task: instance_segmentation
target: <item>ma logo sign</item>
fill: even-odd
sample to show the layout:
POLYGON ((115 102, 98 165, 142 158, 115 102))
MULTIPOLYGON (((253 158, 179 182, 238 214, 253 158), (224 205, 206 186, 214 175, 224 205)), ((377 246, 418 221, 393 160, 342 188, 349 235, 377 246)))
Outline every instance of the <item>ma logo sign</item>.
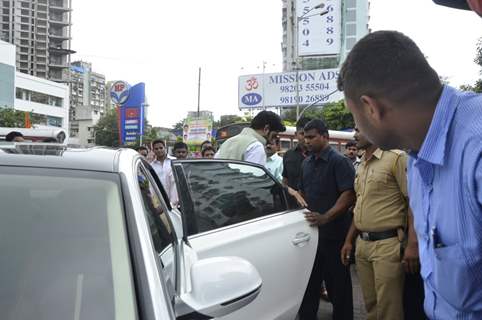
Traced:
POLYGON ((124 104, 127 100, 129 96, 129 91, 130 87, 128 83, 124 81, 116 81, 112 86, 110 90, 110 94, 112 101, 116 104, 120 105, 124 104))
POLYGON ((259 104, 262 100, 262 96, 256 93, 249 93, 241 97, 241 99, 242 103, 246 105, 253 106, 259 104))

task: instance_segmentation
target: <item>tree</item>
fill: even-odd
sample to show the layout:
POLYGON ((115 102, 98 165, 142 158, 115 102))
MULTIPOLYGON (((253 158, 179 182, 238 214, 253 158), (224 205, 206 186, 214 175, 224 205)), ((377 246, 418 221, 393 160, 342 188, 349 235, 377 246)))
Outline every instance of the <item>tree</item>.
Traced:
MULTIPOLYGON (((26 111, 15 110, 14 108, 5 106, 6 107, 0 107, 0 127, 10 127, 25 128, 25 117, 26 111)), ((44 116, 30 112, 30 121, 32 125, 40 123, 45 120, 45 116, 44 116)))
POLYGON ((214 121, 214 127, 218 128, 223 127, 230 124, 242 122, 247 122, 247 118, 244 118, 240 116, 236 115, 222 115, 219 121, 214 121))
MULTIPOLYGON (((320 107, 312 107, 304 112, 303 111, 302 117, 305 117, 313 119, 323 119, 330 130, 341 130, 354 127, 354 122, 353 117, 346 107, 343 100, 341 101, 330 103, 320 107)), ((296 125, 296 111, 294 107, 284 113, 282 118, 283 118, 285 125, 294 126, 296 125)), ((302 107, 301 110, 305 110, 302 107)))
MULTIPOLYGON (((95 128, 95 144, 98 145, 112 147, 120 147, 119 138, 118 119, 116 109, 109 109, 106 113, 98 122, 95 128)), ((149 124, 147 120, 145 120, 143 140, 143 144, 147 144, 153 141, 159 137, 157 130, 149 124)), ((134 145, 136 146, 140 145, 140 139, 139 137, 134 145)))
POLYGON ((95 127, 95 144, 104 146, 113 147, 119 147, 119 135, 118 120, 117 113, 115 109, 107 110, 103 117, 100 119, 95 127))
POLYGON ((186 122, 187 118, 185 118, 175 124, 173 127, 173 130, 182 130, 185 122, 186 122))
MULTIPOLYGON (((466 91, 473 91, 478 93, 482 93, 482 78, 476 81, 474 85, 464 85, 460 86, 460 89, 466 91)), ((482 36, 478 41, 476 47, 476 56, 474 60, 474 62, 480 66, 482 69, 482 36)), ((480 73, 482 76, 482 70, 481 68, 480 73)))

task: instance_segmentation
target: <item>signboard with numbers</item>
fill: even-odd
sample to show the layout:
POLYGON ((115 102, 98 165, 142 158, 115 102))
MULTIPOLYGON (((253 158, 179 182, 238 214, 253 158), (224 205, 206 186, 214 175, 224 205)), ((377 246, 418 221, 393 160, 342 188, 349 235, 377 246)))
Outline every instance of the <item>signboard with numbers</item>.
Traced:
POLYGON ((239 94, 238 103, 240 109, 271 107, 293 107, 297 105, 308 105, 320 99, 316 105, 322 105, 329 102, 335 102, 343 99, 343 94, 340 92, 333 93, 337 88, 336 81, 337 81, 339 69, 310 70, 294 72, 263 74, 239 76, 238 89, 239 94))
POLYGON ((298 56, 323 55, 337 55, 340 53, 341 41, 341 0, 327 0, 323 1, 324 7, 320 9, 316 9, 306 13, 311 9, 320 4, 321 0, 297 0, 296 5, 296 13, 297 17, 301 17, 306 14, 298 23, 298 56), (317 14, 327 10, 329 12, 321 16, 317 14))

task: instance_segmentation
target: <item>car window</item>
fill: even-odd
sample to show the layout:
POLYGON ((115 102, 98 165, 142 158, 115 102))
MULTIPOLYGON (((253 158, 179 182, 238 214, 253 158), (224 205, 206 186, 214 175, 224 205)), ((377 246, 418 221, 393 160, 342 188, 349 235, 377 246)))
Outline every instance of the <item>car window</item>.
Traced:
POLYGON ((118 176, 114 174, 82 171, 0 167, 0 302, 1 318, 9 320, 36 319, 110 319, 114 320, 137 319, 136 302, 125 225, 124 212, 118 176))
POLYGON ((267 174, 265 170, 252 165, 213 161, 198 161, 194 162, 187 162, 182 164, 182 171, 189 189, 192 203, 192 215, 188 224, 189 228, 188 233, 189 235, 212 230, 287 210, 282 187, 267 174))
POLYGON ((164 276, 171 294, 174 294, 176 286, 176 273, 175 252, 174 248, 176 237, 167 212, 167 207, 163 201, 152 177, 143 167, 139 166, 137 170, 137 174, 139 189, 142 196, 143 206, 146 219, 149 223, 150 233, 155 250, 159 256, 164 276))

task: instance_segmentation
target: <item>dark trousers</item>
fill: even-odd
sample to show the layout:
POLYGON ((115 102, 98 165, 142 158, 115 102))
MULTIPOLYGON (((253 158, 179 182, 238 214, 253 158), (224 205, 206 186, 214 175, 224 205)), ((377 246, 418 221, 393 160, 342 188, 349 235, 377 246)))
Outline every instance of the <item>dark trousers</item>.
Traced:
POLYGON ((407 320, 423 320, 427 319, 426 315, 425 315, 423 306, 424 300, 424 289, 423 280, 419 274, 408 274, 408 272, 405 276, 404 295, 404 318, 407 320))
POLYGON ((333 305, 333 320, 353 320, 353 298, 351 277, 349 267, 344 266, 341 262, 340 252, 343 244, 343 240, 328 240, 319 238, 318 248, 309 282, 299 311, 299 320, 316 320, 319 306, 322 281, 324 278, 328 295, 333 305))

